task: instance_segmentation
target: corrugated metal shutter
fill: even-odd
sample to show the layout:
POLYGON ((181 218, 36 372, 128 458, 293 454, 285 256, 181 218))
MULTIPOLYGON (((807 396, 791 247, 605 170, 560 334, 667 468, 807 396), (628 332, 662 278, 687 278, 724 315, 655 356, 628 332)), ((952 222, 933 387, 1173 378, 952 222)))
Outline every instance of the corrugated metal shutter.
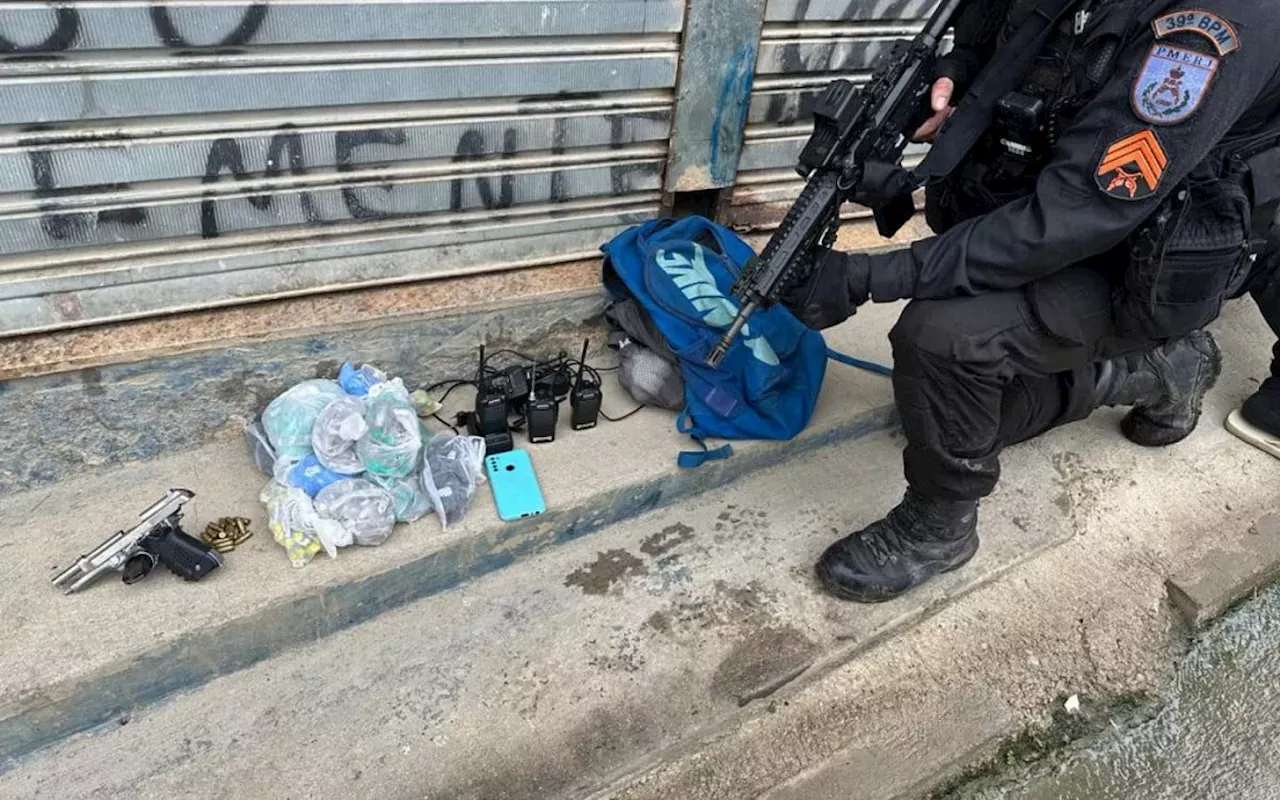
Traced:
MULTIPOLYGON (((836 77, 861 82, 868 78, 872 64, 897 39, 917 34, 937 0, 768 0, 742 153, 729 216, 732 224, 745 229, 767 229, 777 225, 803 186, 795 170, 799 153, 811 132, 810 111, 812 101, 836 77)), ((926 148, 913 146, 908 149, 908 163, 913 163, 926 148)), ((846 206, 846 216, 864 218, 866 211, 846 206)))
POLYGON ((677 70, 684 0, 346 0, 120 0, 76 3, 6 2, 0 24, 0 335, 291 295, 589 257, 614 230, 658 212, 677 70))

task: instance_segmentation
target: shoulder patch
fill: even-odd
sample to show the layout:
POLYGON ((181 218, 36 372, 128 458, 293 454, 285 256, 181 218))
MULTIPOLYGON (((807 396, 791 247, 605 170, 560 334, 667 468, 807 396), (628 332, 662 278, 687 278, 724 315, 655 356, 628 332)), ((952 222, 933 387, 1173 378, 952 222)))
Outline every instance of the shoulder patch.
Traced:
POLYGON ((1225 56, 1241 48, 1238 34, 1231 24, 1217 15, 1203 10, 1180 10, 1158 17, 1152 23, 1156 38, 1161 39, 1178 32, 1188 32, 1198 34, 1209 40, 1216 49, 1219 56, 1225 56))
POLYGON ((1134 111, 1144 121, 1159 125, 1169 125, 1181 122, 1191 117, 1200 106, 1219 67, 1220 59, 1202 53, 1159 43, 1154 43, 1132 89, 1131 98, 1134 111))
POLYGON ((1154 131, 1146 129, 1117 141, 1110 145, 1102 156, 1096 174, 1097 185, 1106 195, 1123 200, 1141 200, 1153 194, 1160 184, 1168 164, 1168 157, 1154 131))

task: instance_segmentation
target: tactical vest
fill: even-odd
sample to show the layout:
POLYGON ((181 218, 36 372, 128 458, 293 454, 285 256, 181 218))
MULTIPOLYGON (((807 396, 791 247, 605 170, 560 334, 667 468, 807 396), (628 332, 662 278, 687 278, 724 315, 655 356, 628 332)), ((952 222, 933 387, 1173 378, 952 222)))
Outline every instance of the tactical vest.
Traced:
MULTIPOLYGON (((1159 341, 1184 335, 1214 320, 1226 298, 1242 291, 1249 273, 1249 247, 1260 248, 1269 237, 1278 250, 1276 227, 1252 224, 1258 217, 1253 207, 1264 199, 1251 192, 1248 164, 1224 147, 1194 171, 1123 245, 1097 259, 1097 265, 1113 282, 1116 330, 1124 337, 1159 341)), ((929 188, 926 207, 930 225, 939 231, 1032 193, 1037 175, 1052 156, 1059 135, 1112 77, 1115 61, 1125 43, 1141 32, 1161 5, 1148 0, 1084 0, 1061 21, 1017 92, 1001 101, 992 126, 950 177, 929 188)), ((999 39, 1006 41, 1028 13, 1034 0, 1015 0, 999 39)), ((1269 222, 1276 214, 1275 205, 1257 209, 1269 222)), ((1280 187, 1271 186, 1264 191, 1280 203, 1280 187)))
MULTIPOLYGON (((935 186, 928 211, 934 229, 945 229, 968 217, 977 216, 1032 193, 1038 173, 1048 163, 1060 132, 1098 92, 1110 76, 1124 36, 1151 0, 1081 0, 1076 10, 1062 19, 1017 92, 1001 102, 992 125, 949 179, 935 186)), ((1003 45, 1024 21, 1036 0, 1015 1, 998 38, 997 48, 1003 45)))

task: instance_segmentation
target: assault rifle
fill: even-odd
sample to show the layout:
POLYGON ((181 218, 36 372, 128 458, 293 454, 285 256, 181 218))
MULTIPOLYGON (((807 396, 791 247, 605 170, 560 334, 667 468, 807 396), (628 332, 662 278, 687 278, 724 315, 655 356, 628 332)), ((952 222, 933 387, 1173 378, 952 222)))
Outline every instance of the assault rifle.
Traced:
POLYGON ((871 79, 861 90, 842 78, 831 83, 817 100, 813 109, 814 131, 802 151, 797 171, 808 183, 760 255, 747 263, 731 291, 742 306, 734 321, 705 360, 709 366, 717 367, 755 310, 776 303, 788 289, 806 279, 814 267, 814 247, 834 243, 841 205, 855 196, 878 198, 870 201, 881 236, 893 236, 914 214, 912 178, 899 167, 910 133, 924 121, 941 40, 963 0, 942 0, 920 33, 912 40, 898 40, 873 71, 871 79))

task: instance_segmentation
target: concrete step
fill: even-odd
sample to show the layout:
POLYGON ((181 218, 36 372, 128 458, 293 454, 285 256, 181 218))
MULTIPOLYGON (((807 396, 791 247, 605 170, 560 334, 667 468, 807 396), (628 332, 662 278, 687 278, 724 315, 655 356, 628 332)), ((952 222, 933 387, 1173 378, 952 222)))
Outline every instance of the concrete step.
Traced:
MULTIPOLYGON (((0 796, 549 798, 583 796, 628 800, 735 798, 916 798, 1014 733, 1065 691, 1151 691, 1174 621, 1163 601, 1165 578, 1247 530, 1273 503, 1280 463, 1232 438, 1219 424, 1264 374, 1269 343, 1251 308, 1240 306, 1217 327, 1230 368, 1211 396, 1200 431, 1178 447, 1151 451, 1122 441, 1112 411, 1008 451, 1001 488, 981 509, 982 550, 969 566, 895 602, 869 607, 835 602, 813 586, 810 563, 832 539, 877 517, 899 497, 899 443, 890 429, 846 436, 889 395, 882 382, 835 370, 811 443, 742 447, 751 469, 718 475, 719 485, 599 526, 589 535, 544 539, 536 557, 497 527, 481 501, 469 529, 475 555, 507 564, 446 591, 413 583, 428 573, 419 562, 440 533, 429 525, 399 531, 387 546, 289 572, 276 545, 254 539, 217 580, 191 586, 155 579, 130 589, 108 583, 74 599, 41 595, 53 567, 15 569, 8 551, 38 532, 48 537, 35 552, 46 558, 50 539, 97 540, 103 503, 147 502, 151 493, 125 480, 79 487, 96 495, 29 493, 5 518, 50 514, 47 527, 27 524, 3 558, 4 675, 34 690, 99 688, 115 710, 96 728, 3 763, 0 796), (121 674, 165 676, 173 662, 195 677, 165 703, 146 703, 116 688, 121 674), (73 673, 104 646, 112 656, 93 672, 73 673), (227 668, 219 643, 252 666, 227 668)), ((843 347, 873 355, 889 318, 863 314, 832 337, 843 347)), ((628 448, 664 451, 679 444, 657 428, 639 427, 628 448)), ((602 481, 597 445, 572 477, 602 481)), ((552 454, 572 439, 535 452, 551 493, 552 454)), ((188 461, 184 477, 220 474, 188 461)), ((38 705, 12 719, 38 721, 38 705)), ((574 497, 568 474, 554 488, 574 497)), ((212 476, 195 487, 213 495, 212 476)))
MULTIPOLYGON (((901 494, 898 438, 889 431, 789 455, 786 463, 739 475, 730 484, 607 526, 450 591, 422 598, 362 624, 212 681, 163 704, 136 710, 125 703, 97 730, 32 755, 0 778, 0 795, 79 797, 127 793, 137 797, 408 797, 505 800, 575 796, 665 755, 784 708, 795 691, 1028 558, 1072 537, 1056 498, 1061 478, 1042 450, 1021 447, 1008 466, 1019 479, 984 508, 983 549, 970 565, 899 601, 870 607, 843 603, 817 590, 810 565, 831 540, 880 516, 901 494)), ((269 601, 277 621, 296 613, 313 625, 316 617, 299 601, 266 600, 282 576, 306 581, 312 569, 282 574, 279 555, 266 547, 231 562, 263 561, 251 587, 226 579, 217 595, 225 613, 269 601)), ((123 588, 105 587, 82 602, 103 608, 149 638, 164 633, 170 615, 149 599, 163 582, 157 581, 127 599, 123 588)), ((366 553, 344 554, 315 572, 358 568, 366 553)), ((133 656, 133 670, 164 669, 161 657, 133 656)), ((186 609, 204 608, 203 586, 187 587, 186 609)), ((265 623, 251 622, 264 652, 276 644, 265 623)), ((239 648, 243 638, 211 633, 226 626, 204 627, 227 648, 239 648)), ((744 797, 748 794, 701 794, 686 787, 677 797, 744 797)), ((349 603, 315 602, 335 614, 349 613, 349 603)), ((424 532, 398 532, 418 550, 424 532)), ((373 597, 347 581, 339 594, 373 597)), ((165 655, 184 659, 191 650, 165 646, 165 655)), ((373 575, 364 584, 384 585, 388 579, 373 575)))
MULTIPOLYGON (((783 443, 743 442, 732 458, 691 471, 677 470, 674 458, 690 441, 674 431, 672 415, 651 410, 583 434, 563 429, 555 445, 530 447, 550 513, 518 524, 500 524, 484 488, 464 524, 443 532, 433 517, 398 529, 385 546, 343 550, 335 561, 320 557, 302 570, 291 570, 283 552, 265 532, 265 511, 256 498, 266 479, 253 468, 240 437, 233 430, 203 448, 0 497, 0 516, 9 522, 0 542, 0 635, 7 644, 0 656, 0 763, 9 763, 31 751, 182 690, 188 689, 525 559, 536 552, 561 545, 835 443, 846 443, 889 428, 893 420, 889 381, 833 363, 813 425, 795 441, 783 443), (63 598, 49 584, 49 577, 137 515, 171 486, 196 491, 185 523, 194 532, 220 516, 248 516, 258 536, 226 558, 226 566, 206 581, 187 585, 161 570, 131 588, 109 578, 80 594, 63 598)), ((831 336, 831 344, 870 359, 888 360, 885 334, 896 313, 895 307, 870 309, 831 336)), ((630 405, 619 389, 606 390, 606 410, 618 415, 630 405)))

